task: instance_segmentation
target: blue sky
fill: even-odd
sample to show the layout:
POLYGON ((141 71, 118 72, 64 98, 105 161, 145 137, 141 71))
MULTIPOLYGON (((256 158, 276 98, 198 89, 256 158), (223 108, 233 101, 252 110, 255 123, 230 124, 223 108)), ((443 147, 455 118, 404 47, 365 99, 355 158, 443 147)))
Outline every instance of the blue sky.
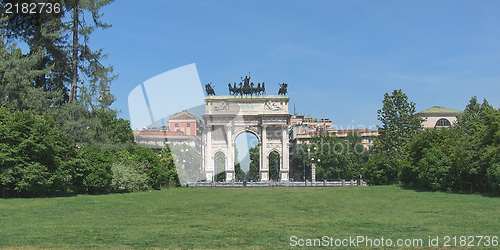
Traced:
POLYGON ((103 63, 113 65, 120 77, 112 84, 111 91, 117 99, 111 108, 121 110, 120 117, 129 119, 127 99, 130 92, 138 85, 159 74, 195 62, 202 85, 212 81, 217 94, 228 94, 227 84, 237 82, 251 71, 252 82, 266 82, 267 94, 276 94, 279 88, 278 83, 288 82, 291 114, 295 105, 296 111, 316 118, 327 117, 338 127, 379 125, 376 111, 381 108, 384 93, 401 88, 417 106, 417 112, 435 106, 462 110, 473 95, 481 99, 486 98, 496 109, 500 107, 500 1, 140 1, 119 0, 102 9, 102 20, 114 25, 111 29, 93 33, 89 45, 95 49, 102 48, 110 56, 103 63))

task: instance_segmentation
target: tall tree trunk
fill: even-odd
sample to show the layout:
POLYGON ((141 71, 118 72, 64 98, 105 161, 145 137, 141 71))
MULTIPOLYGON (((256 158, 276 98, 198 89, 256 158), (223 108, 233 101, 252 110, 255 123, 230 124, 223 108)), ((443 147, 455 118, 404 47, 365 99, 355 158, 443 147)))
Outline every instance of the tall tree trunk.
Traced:
POLYGON ((72 68, 72 81, 70 95, 69 99, 69 103, 73 103, 76 102, 77 85, 78 77, 78 26, 79 22, 78 15, 78 7, 76 3, 73 10, 73 41, 72 68))

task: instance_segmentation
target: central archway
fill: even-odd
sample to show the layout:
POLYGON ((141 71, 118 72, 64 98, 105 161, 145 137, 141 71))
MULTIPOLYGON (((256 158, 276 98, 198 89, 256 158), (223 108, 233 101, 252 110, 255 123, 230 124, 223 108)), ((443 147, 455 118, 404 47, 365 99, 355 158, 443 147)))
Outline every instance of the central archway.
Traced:
POLYGON ((289 181, 288 154, 289 147, 288 142, 288 126, 291 116, 288 112, 288 105, 289 97, 282 95, 277 96, 207 96, 205 99, 205 114, 202 116, 206 125, 206 129, 204 135, 204 165, 206 176, 206 180, 213 180, 214 170, 213 160, 215 152, 220 151, 225 152, 226 158, 226 181, 233 181, 235 176, 234 167, 234 147, 236 138, 243 133, 251 133, 257 137, 260 150, 259 161, 260 159, 259 174, 260 181, 268 181, 270 176, 268 157, 271 152, 277 152, 280 156, 280 160, 279 181, 289 181))
POLYGON ((248 132, 243 132, 236 136, 235 143, 235 176, 236 180, 242 181, 249 180, 258 180, 257 176, 259 171, 259 152, 260 150, 259 145, 259 141, 256 135, 252 133, 248 132), (253 167, 252 172, 248 172, 250 171, 251 166, 253 167), (255 156, 255 147, 257 151, 255 156), (250 176, 247 175, 250 173, 250 176))

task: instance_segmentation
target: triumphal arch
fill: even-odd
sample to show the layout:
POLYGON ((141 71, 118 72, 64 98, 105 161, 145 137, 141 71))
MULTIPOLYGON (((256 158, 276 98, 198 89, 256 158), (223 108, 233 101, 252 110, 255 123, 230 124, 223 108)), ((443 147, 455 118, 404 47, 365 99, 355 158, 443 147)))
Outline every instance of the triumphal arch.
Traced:
POLYGON ((226 181, 232 181, 235 177, 234 163, 235 159, 235 141, 238 135, 247 132, 251 133, 257 137, 260 153, 259 177, 261 181, 269 181, 269 153, 274 152, 279 153, 280 165, 280 172, 279 177, 281 181, 289 181, 289 161, 288 126, 291 116, 288 111, 288 105, 289 99, 286 95, 286 84, 282 84, 278 95, 265 95, 264 82, 255 87, 246 76, 244 83, 240 83, 239 87, 229 85, 230 95, 216 95, 210 85, 206 86, 208 95, 205 99, 205 114, 202 116, 205 122, 204 167, 207 181, 214 181, 215 171, 215 155, 222 152, 225 157, 225 165, 226 181))

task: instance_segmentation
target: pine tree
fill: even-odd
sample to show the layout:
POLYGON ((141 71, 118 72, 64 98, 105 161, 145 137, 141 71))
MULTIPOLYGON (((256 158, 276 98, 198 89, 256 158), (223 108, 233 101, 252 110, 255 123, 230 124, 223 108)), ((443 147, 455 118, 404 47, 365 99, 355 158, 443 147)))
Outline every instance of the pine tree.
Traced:
POLYGON ((100 49, 93 52, 87 45, 91 33, 97 28, 107 29, 112 26, 101 21, 102 14, 99 13, 101 8, 113 2, 113 0, 73 0, 66 3, 66 9, 71 15, 71 21, 67 26, 70 31, 72 36, 71 55, 71 86, 69 99, 69 103, 75 103, 77 100, 77 88, 81 88, 80 104, 87 106, 93 110, 97 108, 98 102, 101 103, 100 107, 108 108, 114 99, 109 93, 109 85, 118 75, 112 75, 113 70, 112 66, 106 67, 100 62, 108 56, 100 49), (88 25, 85 21, 85 12, 90 12, 94 24, 88 25), (82 74, 82 79, 77 78, 79 69, 82 74), (86 78, 87 84, 84 83, 86 78))

